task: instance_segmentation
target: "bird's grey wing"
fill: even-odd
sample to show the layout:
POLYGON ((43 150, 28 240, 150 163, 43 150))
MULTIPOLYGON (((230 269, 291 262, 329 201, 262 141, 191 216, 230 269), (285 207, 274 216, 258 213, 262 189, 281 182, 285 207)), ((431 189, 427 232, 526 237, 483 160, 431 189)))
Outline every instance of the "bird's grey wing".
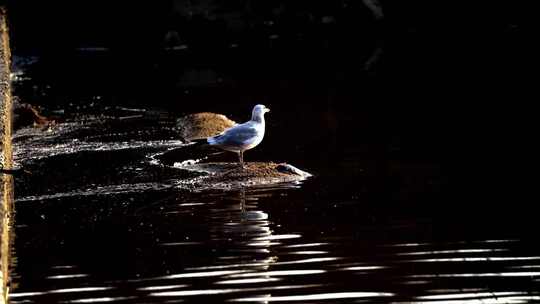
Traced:
POLYGON ((215 137, 216 141, 222 144, 227 145, 231 145, 235 146, 244 145, 248 143, 255 138, 258 134, 257 129, 253 127, 247 126, 240 126, 229 129, 222 134, 215 137))

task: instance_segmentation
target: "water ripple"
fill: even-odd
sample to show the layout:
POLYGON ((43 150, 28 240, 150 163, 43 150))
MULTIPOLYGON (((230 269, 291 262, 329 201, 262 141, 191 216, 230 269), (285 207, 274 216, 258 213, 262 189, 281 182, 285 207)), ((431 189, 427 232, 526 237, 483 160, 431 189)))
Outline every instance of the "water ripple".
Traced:
POLYGON ((284 296, 275 296, 253 297, 249 297, 233 299, 230 301, 241 302, 278 302, 301 301, 306 301, 329 300, 346 299, 365 298, 386 297, 390 297, 395 295, 393 293, 375 292, 339 292, 335 293, 331 293, 309 294, 304 295, 284 296))

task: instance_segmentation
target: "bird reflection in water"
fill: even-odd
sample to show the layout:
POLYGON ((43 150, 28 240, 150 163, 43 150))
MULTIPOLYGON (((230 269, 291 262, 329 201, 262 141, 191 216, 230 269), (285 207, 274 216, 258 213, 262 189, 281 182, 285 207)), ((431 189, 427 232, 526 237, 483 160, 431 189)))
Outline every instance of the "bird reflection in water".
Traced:
POLYGON ((262 239, 272 235, 272 231, 270 227, 269 215, 265 212, 257 209, 258 196, 247 194, 245 189, 241 189, 235 198, 231 200, 233 203, 226 206, 219 206, 222 212, 216 212, 214 220, 218 220, 215 224, 210 227, 210 231, 211 239, 223 241, 226 243, 225 249, 218 259, 226 260, 230 263, 232 258, 234 260, 238 259, 241 264, 244 261, 252 265, 254 261, 260 262, 263 268, 267 268, 268 264, 273 262, 275 258, 270 255, 269 247, 275 244, 268 240, 262 239), (223 208, 227 208, 226 212, 223 212, 223 208))

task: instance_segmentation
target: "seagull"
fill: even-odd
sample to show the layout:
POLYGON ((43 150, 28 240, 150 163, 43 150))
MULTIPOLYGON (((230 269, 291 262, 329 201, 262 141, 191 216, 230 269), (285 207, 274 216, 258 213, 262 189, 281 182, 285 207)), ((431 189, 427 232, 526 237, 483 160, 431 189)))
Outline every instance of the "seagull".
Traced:
POLYGON ((218 147, 224 150, 237 153, 239 157, 240 164, 244 169, 243 155, 244 151, 254 148, 263 140, 265 132, 265 123, 264 114, 271 111, 266 106, 259 104, 253 108, 251 120, 247 122, 237 125, 225 130, 221 134, 207 138, 208 144, 218 147))

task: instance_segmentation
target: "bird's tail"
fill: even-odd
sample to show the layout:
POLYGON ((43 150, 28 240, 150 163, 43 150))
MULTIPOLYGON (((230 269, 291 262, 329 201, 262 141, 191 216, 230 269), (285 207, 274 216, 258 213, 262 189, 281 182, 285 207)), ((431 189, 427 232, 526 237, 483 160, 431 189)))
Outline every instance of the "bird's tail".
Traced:
POLYGON ((200 145, 205 145, 209 144, 210 145, 214 145, 218 143, 214 137, 210 137, 208 138, 199 138, 195 139, 185 140, 186 143, 192 143, 200 145))

